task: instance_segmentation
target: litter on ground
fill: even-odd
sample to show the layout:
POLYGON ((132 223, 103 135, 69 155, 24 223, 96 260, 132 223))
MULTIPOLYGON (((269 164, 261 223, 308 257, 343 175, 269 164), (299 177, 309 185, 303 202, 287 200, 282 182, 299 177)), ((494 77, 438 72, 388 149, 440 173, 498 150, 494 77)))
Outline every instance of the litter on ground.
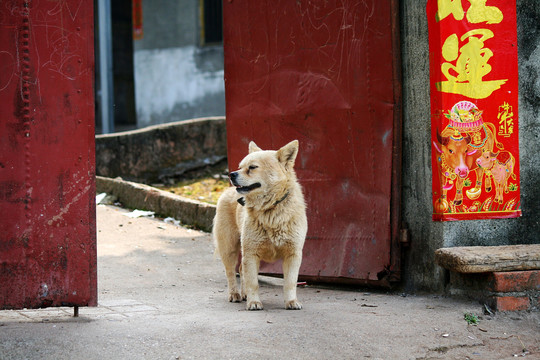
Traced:
POLYGON ((123 215, 131 218, 148 217, 149 217, 153 218, 155 213, 152 211, 148 211, 140 210, 136 209, 131 212, 127 213, 124 213, 123 215))

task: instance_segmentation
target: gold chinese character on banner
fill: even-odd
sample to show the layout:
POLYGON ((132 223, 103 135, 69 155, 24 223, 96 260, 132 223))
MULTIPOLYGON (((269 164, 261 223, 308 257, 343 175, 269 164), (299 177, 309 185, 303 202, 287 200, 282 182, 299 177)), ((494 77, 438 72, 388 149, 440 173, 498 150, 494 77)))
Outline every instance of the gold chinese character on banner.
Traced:
MULTIPOLYGON (((496 6, 486 6, 487 0, 469 0, 470 6, 467 12, 467 21, 474 24, 484 22, 488 24, 495 24, 500 23, 503 19, 503 14, 496 6)), ((440 21, 452 14, 455 20, 459 21, 463 19, 465 13, 463 9, 462 0, 437 0, 438 7, 435 20, 440 21)))
POLYGON ((442 52, 443 58, 447 61, 441 65, 441 71, 448 81, 444 81, 436 83, 437 90, 448 93, 460 94, 471 98, 482 99, 489 97, 493 92, 501 87, 508 79, 484 81, 483 77, 491 72, 491 65, 488 64, 489 59, 495 54, 488 48, 484 47, 484 42, 492 38, 494 35, 492 31, 488 29, 475 29, 466 33, 458 40, 457 34, 450 35, 445 41, 442 48, 442 52), (460 41, 465 43, 460 48, 460 41))
POLYGON ((514 130, 513 109, 508 103, 504 102, 503 105, 499 106, 499 112, 497 118, 499 121, 499 126, 498 135, 505 137, 509 137, 513 134, 514 130))
POLYGON ((467 18, 468 22, 473 23, 478 23, 485 22, 488 24, 496 24, 500 23, 503 19, 503 14, 497 7, 493 6, 487 6, 486 4, 487 0, 469 0, 471 5, 467 12, 467 18))
POLYGON ((437 0, 437 4, 438 6, 436 16, 436 21, 440 21, 447 17, 448 15, 452 14, 455 20, 462 20, 464 16, 464 11, 460 0, 437 0))

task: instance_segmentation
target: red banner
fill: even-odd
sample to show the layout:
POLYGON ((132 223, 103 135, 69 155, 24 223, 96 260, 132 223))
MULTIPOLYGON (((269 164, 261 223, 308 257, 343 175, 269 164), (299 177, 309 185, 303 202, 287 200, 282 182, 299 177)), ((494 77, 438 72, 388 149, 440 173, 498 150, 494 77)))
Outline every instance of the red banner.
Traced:
POLYGON ((428 0, 426 9, 429 29, 431 110, 433 191, 433 219, 442 221, 456 220, 521 217, 520 198, 518 125, 518 68, 515 0, 428 0))

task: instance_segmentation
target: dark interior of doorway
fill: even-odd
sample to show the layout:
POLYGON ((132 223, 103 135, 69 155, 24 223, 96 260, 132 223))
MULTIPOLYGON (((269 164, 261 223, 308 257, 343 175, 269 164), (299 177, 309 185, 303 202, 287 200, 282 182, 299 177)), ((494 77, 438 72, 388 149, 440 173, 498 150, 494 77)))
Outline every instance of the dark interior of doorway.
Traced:
MULTIPOLYGON (((115 0, 111 2, 112 53, 113 79, 113 91, 114 131, 119 131, 132 129, 136 128, 135 94, 134 83, 133 43, 132 26, 132 0, 115 0)), ((96 45, 95 50, 96 78, 96 121, 96 134, 101 133, 102 124, 99 99, 97 95, 97 91, 99 91, 99 77, 100 73, 99 64, 99 47, 97 46, 98 36, 97 6, 95 0, 95 37, 96 45)))

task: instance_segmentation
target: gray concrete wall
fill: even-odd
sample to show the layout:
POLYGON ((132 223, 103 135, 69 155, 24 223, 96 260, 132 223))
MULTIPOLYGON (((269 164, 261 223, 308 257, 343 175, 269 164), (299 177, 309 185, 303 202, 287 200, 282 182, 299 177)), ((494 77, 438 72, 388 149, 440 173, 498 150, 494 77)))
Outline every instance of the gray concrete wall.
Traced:
POLYGON ((120 176, 124 179, 147 183, 157 183, 169 178, 182 175, 186 171, 222 162, 227 158, 225 117, 215 117, 213 118, 205 118, 153 126, 137 130, 96 136, 96 175, 112 178, 120 176))
POLYGON ((138 127, 200 117, 225 115, 224 79, 223 64, 223 49, 222 45, 200 46, 199 2, 194 0, 182 0, 176 1, 154 0, 143 2, 143 21, 144 37, 140 40, 134 40, 135 96, 138 127))
POLYGON ((517 0, 517 17, 520 85, 519 104, 520 156, 521 174, 521 205, 523 216, 518 219, 448 222, 442 223, 431 221, 432 208, 431 201, 431 172, 429 68, 428 33, 425 9, 426 0, 406 0, 400 4, 403 76, 403 219, 410 229, 412 243, 404 255, 404 289, 442 291, 445 284, 444 270, 434 263, 434 251, 441 247, 484 245, 528 244, 540 242, 540 158, 537 154, 540 143, 540 9, 537 1, 517 0))

